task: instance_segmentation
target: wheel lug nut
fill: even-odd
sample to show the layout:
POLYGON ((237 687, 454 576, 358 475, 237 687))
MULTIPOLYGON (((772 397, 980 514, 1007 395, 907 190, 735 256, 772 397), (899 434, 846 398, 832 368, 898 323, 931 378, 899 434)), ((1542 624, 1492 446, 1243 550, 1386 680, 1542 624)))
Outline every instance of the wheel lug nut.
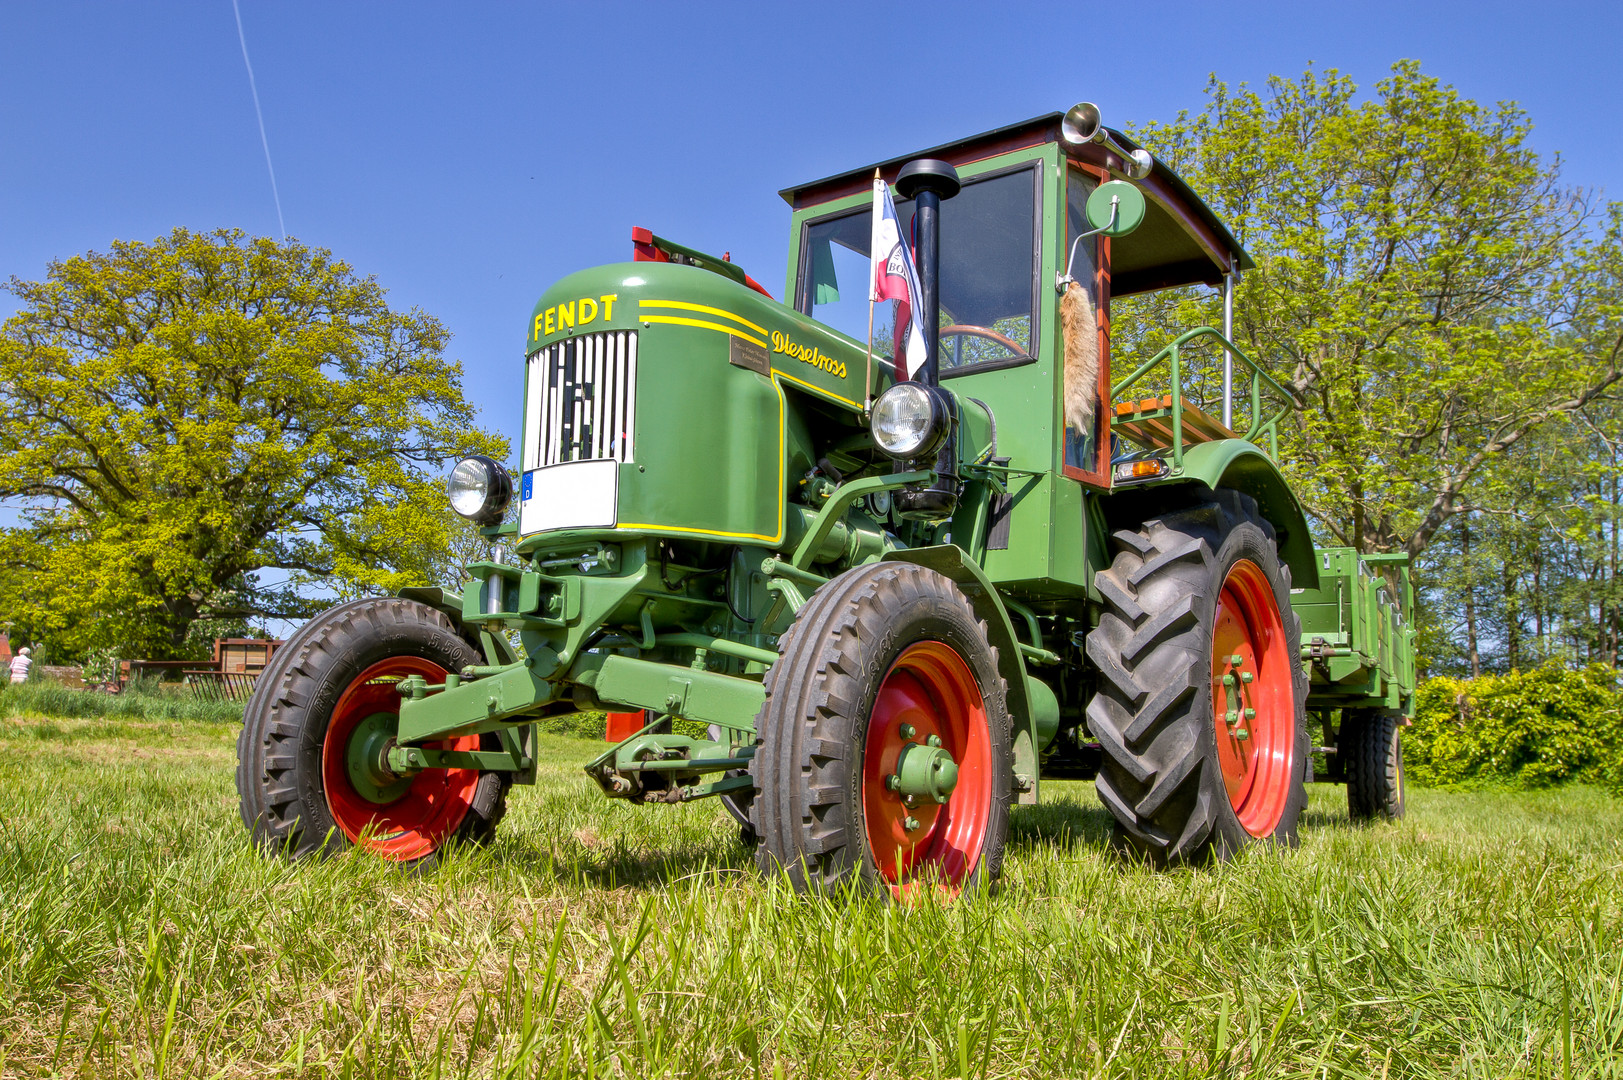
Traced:
POLYGON ((914 817, 910 815, 904 818, 903 825, 904 830, 909 832, 916 831, 919 827, 919 821, 914 817))
POLYGON ((1235 685, 1235 680, 1233 674, 1225 674, 1222 678, 1222 684, 1225 686, 1231 686, 1235 685))
POLYGON ((1253 673, 1249 672, 1241 672, 1241 681, 1245 683, 1251 683, 1254 679, 1253 673))
POLYGON ((900 779, 899 774, 890 774, 885 779, 885 786, 887 790, 893 792, 898 790, 900 786, 900 779))
POLYGON ((941 739, 938 735, 932 734, 927 737, 925 741, 927 746, 934 748, 940 748, 943 744, 941 739))
POLYGON ((1242 728, 1237 728, 1234 732, 1234 738, 1238 740, 1245 740, 1249 739, 1249 730, 1242 728))
POLYGON ((1249 721, 1255 719, 1256 713, 1255 708, 1248 708, 1244 710, 1244 718, 1249 721))
POLYGON ((1228 710, 1225 714, 1225 722, 1231 724, 1237 723, 1239 719, 1239 715, 1237 710, 1228 710))
POLYGON ((902 723, 899 727, 899 733, 902 739, 912 739, 916 733, 915 727, 908 723, 902 723))
POLYGON ((1232 665, 1237 667, 1243 664, 1244 659, 1241 654, 1231 654, 1230 661, 1232 665))

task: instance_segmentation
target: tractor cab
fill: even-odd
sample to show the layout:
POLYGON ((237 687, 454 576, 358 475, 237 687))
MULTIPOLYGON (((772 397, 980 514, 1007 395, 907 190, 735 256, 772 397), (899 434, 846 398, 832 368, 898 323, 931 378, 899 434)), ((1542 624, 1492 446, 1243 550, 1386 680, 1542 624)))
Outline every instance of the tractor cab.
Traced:
MULTIPOLYGON (((1000 429, 1000 453, 1035 465, 1046 457, 1052 470, 1096 489, 1148 475, 1156 466, 1135 465, 1133 451, 1182 450, 1182 444, 1233 437, 1231 409, 1211 417, 1162 378, 1120 380, 1123 393, 1142 383, 1165 390, 1144 400, 1119 401, 1112 389, 1113 362, 1109 314, 1111 298, 1199 283, 1231 289, 1237 273, 1253 265, 1236 240, 1205 204, 1170 170, 1121 133, 1101 126, 1096 107, 1083 105, 781 191, 793 209, 786 302, 872 351, 878 379, 890 379, 900 333, 896 301, 884 301, 869 315, 868 284, 872 178, 893 183, 905 162, 923 156, 954 165, 963 188, 940 206, 939 375, 961 393, 986 401, 999 417, 1020 418, 1000 429), (1129 464, 1122 477, 1113 475, 1112 459, 1129 464)), ((896 203, 905 233, 910 226, 913 201, 901 197, 896 203)))

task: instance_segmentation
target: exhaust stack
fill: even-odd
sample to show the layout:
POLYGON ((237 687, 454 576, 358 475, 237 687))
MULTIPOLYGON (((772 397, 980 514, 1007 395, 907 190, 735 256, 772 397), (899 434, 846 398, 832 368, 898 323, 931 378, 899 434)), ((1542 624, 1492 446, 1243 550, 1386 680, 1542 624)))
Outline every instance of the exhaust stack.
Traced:
POLYGON ((926 358, 916 380, 927 385, 948 416, 948 433, 938 450, 932 468, 937 477, 929 487, 897 491, 895 498, 898 509, 906 516, 931 519, 947 518, 956 510, 962 485, 958 472, 957 436, 958 418, 956 399, 949 393, 939 390, 939 229, 941 201, 955 196, 962 186, 955 169, 949 163, 934 159, 918 159, 904 165, 896 179, 897 192, 914 202, 917 264, 922 311, 914 313, 926 345, 926 358))

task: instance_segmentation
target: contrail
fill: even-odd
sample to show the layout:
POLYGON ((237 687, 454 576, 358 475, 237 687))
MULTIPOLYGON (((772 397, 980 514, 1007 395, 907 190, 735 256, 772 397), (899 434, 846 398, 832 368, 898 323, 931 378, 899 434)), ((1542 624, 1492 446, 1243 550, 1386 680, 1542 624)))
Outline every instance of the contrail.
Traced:
POLYGON ((273 167, 255 80, 248 54, 238 0, 232 0, 243 57, 248 76, 272 188, 282 240, 286 241, 286 231, 273 167))

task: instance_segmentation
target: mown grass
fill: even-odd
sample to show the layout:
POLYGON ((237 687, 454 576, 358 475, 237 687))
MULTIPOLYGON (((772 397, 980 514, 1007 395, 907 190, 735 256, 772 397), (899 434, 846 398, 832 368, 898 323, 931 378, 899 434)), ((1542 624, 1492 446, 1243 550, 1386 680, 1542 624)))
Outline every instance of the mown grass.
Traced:
POLYGON ((800 900, 779 881, 759 879, 719 807, 636 807, 602 800, 577 768, 601 743, 547 736, 540 785, 516 791, 496 845, 454 854, 432 875, 414 875, 362 856, 289 866, 248 849, 232 785, 235 724, 127 721, 0 720, 0 1074, 105 1076, 1398 1077, 1603 1077, 1623 1074, 1623 802, 1592 789, 1463 794, 1411 791, 1410 819, 1398 827, 1351 827, 1339 788, 1315 787, 1299 852, 1252 854, 1227 867, 1161 873, 1119 861, 1106 846, 1108 823, 1087 784, 1052 784, 1045 806, 1019 811, 1001 893, 903 908, 864 898, 800 900))

